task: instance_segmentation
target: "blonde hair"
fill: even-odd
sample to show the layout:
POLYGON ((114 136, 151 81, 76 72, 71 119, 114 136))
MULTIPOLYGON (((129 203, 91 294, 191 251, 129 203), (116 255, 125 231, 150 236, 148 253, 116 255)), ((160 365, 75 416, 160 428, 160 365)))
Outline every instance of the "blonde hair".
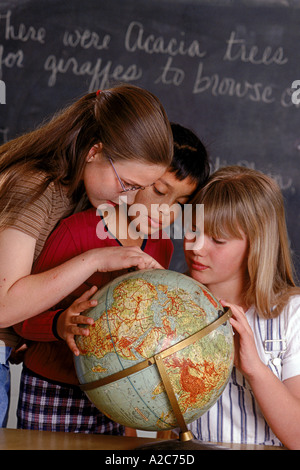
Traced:
POLYGON ((94 144, 102 142, 104 155, 114 160, 136 160, 168 167, 171 162, 173 154, 173 140, 171 128, 166 114, 158 98, 148 91, 130 84, 124 84, 99 92, 89 93, 56 115, 47 123, 35 130, 6 143, 0 147, 0 200, 9 193, 13 196, 0 213, 0 223, 3 228, 10 209, 16 202, 13 197, 14 186, 23 178, 30 178, 31 174, 41 173, 45 178, 33 194, 29 194, 22 203, 20 210, 41 195, 52 181, 60 183, 68 188, 68 196, 78 203, 84 193, 82 178, 87 154, 94 144))
POLYGON ((279 187, 273 179, 255 170, 237 166, 221 168, 211 176, 205 186, 200 192, 198 202, 204 204, 204 229, 206 234, 218 238, 242 238, 241 231, 247 236, 249 245, 248 260, 248 270, 249 282, 245 297, 247 306, 254 304, 260 315, 266 318, 274 318, 279 314, 291 295, 300 291, 295 285, 285 218, 283 198, 279 187))

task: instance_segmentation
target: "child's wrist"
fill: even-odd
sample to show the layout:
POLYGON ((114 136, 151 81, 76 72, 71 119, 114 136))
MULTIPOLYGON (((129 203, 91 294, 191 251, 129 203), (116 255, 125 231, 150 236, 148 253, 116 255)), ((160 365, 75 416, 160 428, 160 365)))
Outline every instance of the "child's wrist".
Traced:
POLYGON ((105 253, 105 248, 96 248, 88 251, 86 254, 88 256, 88 260, 87 260, 90 267, 90 270, 91 274, 92 274, 101 270, 103 262, 103 258, 105 253), (104 250, 103 253, 101 251, 101 257, 99 251, 100 250, 104 250))
POLYGON ((261 382, 264 378, 269 369, 261 360, 257 363, 257 366, 252 368, 252 370, 247 373, 243 374, 247 380, 251 385, 253 385, 257 382, 261 382))
POLYGON ((57 312, 53 319, 52 326, 52 330, 53 334, 58 340, 62 340, 63 338, 59 335, 58 330, 58 322, 61 315, 64 311, 63 309, 57 312))

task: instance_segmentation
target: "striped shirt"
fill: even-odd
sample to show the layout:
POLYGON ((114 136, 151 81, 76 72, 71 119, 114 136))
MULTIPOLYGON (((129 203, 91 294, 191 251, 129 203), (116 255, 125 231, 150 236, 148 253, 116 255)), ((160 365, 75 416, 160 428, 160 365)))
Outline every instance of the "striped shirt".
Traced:
MULTIPOLYGON (((31 204, 20 211, 19 203, 29 198, 35 191, 38 186, 43 180, 43 176, 41 173, 30 177, 30 179, 24 179, 19 181, 14 188, 13 200, 14 204, 10 217, 6 225, 12 228, 15 228, 32 237, 36 240, 34 259, 35 260, 41 252, 45 242, 49 235, 61 219, 70 214, 72 207, 69 199, 64 188, 60 184, 52 182, 48 186, 44 192, 31 204)), ((8 193, 0 202, 0 210, 6 205, 10 196, 8 193)))
MULTIPOLYGON (((266 422, 258 405, 249 384, 238 370, 234 367, 226 388, 216 404, 203 416, 188 426, 198 440, 216 442, 253 444, 262 445, 282 445, 266 422)), ((281 381, 300 375, 300 296, 298 295, 290 298, 286 307, 277 318, 266 320, 260 317, 253 307, 245 313, 254 335, 257 349, 261 359, 281 381)))
MULTIPOLYGON (((64 189, 60 184, 52 182, 48 186, 42 195, 31 204, 20 212, 18 201, 20 201, 28 199, 28 195, 32 194, 43 179, 43 174, 38 174, 29 178, 20 180, 14 188, 13 198, 15 202, 11 217, 6 225, 16 229, 34 238, 36 241, 34 256, 35 261, 42 250, 42 249, 49 235, 61 219, 70 214, 72 207, 64 189)), ((12 328, 0 329, 0 346, 6 346, 15 347, 19 340, 12 328)), ((10 195, 8 194, 0 202, 0 208, 4 208, 9 199, 10 195)))

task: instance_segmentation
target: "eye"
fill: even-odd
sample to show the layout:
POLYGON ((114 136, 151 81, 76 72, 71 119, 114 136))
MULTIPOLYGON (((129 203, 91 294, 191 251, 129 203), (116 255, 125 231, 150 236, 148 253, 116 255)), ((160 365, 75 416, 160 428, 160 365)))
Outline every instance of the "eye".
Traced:
POLYGON ((131 187, 132 185, 127 182, 123 180, 122 181, 123 185, 127 188, 131 187))
POLYGON ((133 185, 124 181, 125 180, 121 180, 123 185, 125 189, 125 191, 136 191, 142 189, 142 190, 146 188, 142 186, 133 185))
POLYGON ((212 239, 215 244, 222 245, 226 243, 226 240, 224 239, 217 239, 213 237, 212 238, 212 239))
POLYGON ((153 187, 154 191, 157 195, 161 196, 165 196, 165 194, 160 191, 154 186, 153 187))

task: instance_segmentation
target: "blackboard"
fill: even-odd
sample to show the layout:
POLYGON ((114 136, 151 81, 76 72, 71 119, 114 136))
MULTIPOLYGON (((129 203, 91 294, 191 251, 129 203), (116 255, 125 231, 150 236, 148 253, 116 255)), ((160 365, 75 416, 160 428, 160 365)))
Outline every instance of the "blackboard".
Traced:
MULTIPOLYGON (((212 171, 227 164, 239 164, 256 168, 272 176, 279 182, 285 198, 289 235, 297 271, 300 277, 300 105, 293 102, 293 82, 300 79, 300 4, 298 0, 259 1, 151 0, 77 0, 70 1, 52 0, 9 0, 0 3, 0 114, 0 142, 4 142, 32 128, 59 109, 88 91, 104 88, 117 81, 127 81, 149 89, 161 99, 170 119, 191 128, 202 138, 210 153, 212 171)), ((185 271, 185 265, 180 241, 176 241, 176 251, 171 267, 179 271, 185 271)))

